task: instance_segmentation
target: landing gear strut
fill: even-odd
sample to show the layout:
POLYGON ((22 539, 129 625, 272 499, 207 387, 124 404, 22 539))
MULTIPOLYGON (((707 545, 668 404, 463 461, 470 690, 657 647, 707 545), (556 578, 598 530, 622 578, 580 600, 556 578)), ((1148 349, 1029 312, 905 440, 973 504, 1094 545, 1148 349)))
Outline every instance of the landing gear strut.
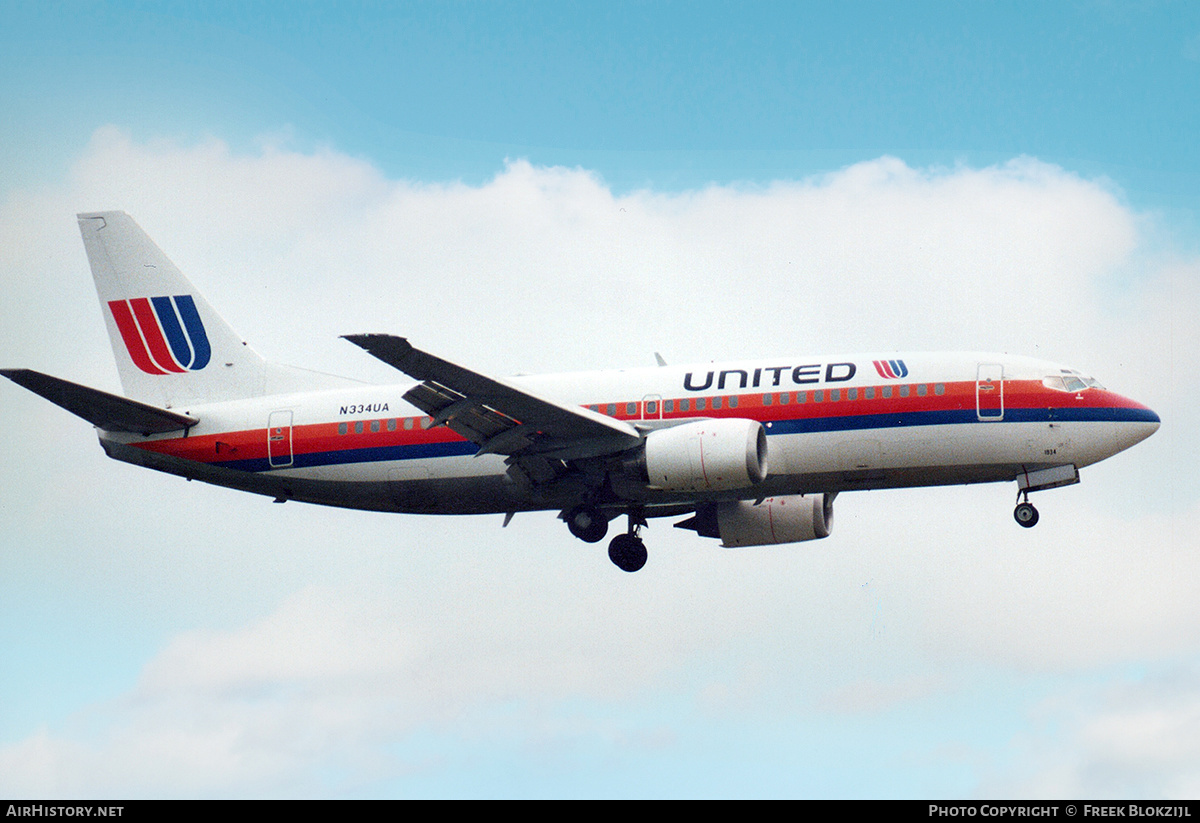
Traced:
POLYGON ((635 572, 643 568, 647 560, 648 554, 643 541, 638 535, 641 526, 645 524, 645 520, 642 516, 631 511, 629 515, 629 525, 627 533, 618 535, 610 542, 608 551, 610 559, 617 567, 626 572, 635 572))
POLYGON ((1014 511, 1014 518, 1018 524, 1025 528, 1031 528, 1036 525, 1039 519, 1039 514, 1036 508, 1032 504, 1028 502, 1028 493, 1024 491, 1022 502, 1017 505, 1014 511))

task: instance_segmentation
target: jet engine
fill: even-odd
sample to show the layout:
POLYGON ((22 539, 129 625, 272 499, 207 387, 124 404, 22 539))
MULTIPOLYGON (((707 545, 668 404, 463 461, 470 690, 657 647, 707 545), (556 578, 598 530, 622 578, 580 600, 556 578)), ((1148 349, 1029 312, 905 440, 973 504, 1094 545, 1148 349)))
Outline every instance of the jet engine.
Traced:
POLYGON ((644 449, 645 469, 649 484, 668 491, 717 491, 746 488, 761 482, 767 475, 767 442, 764 428, 759 422, 739 417, 698 421, 652 432, 646 437, 644 449))
POLYGON ((695 530, 700 536, 721 538, 723 547, 731 548, 748 546, 782 544, 824 538, 831 533, 833 517, 832 503, 837 493, 829 494, 795 495, 768 498, 757 504, 744 501, 718 503, 700 507, 694 517, 677 524, 677 527, 695 530))

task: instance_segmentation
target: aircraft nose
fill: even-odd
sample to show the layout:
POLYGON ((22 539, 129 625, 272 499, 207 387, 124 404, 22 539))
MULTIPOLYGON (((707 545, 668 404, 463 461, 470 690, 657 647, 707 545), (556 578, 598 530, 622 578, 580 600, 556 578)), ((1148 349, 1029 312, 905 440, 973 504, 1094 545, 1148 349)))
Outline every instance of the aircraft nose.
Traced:
POLYGON ((1149 436, 1158 430, 1161 424, 1161 420, 1158 414, 1147 408, 1146 410, 1147 414, 1146 419, 1143 424, 1145 428, 1145 433, 1143 439, 1149 436))
POLYGON ((1158 430, 1161 424, 1161 420, 1158 414, 1149 408, 1139 403, 1128 401, 1126 425, 1122 427, 1126 443, 1122 444, 1122 449, 1130 447, 1149 437, 1158 430))

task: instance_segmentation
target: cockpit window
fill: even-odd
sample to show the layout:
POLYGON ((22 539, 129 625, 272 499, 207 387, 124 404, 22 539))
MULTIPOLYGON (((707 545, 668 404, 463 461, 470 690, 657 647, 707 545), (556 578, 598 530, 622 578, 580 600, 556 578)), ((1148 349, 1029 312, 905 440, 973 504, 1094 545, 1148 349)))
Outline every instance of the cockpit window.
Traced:
POLYGON ((1093 378, 1086 376, 1075 370, 1063 369, 1060 374, 1043 377, 1043 385, 1054 390, 1069 392, 1077 392, 1092 388, 1104 389, 1102 385, 1093 378))

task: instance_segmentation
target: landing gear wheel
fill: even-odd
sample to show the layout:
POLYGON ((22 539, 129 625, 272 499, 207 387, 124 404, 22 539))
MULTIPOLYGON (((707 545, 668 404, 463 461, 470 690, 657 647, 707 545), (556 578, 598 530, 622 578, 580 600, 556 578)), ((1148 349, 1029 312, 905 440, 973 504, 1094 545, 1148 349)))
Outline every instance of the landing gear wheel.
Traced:
POLYGON ((595 543, 601 541, 605 536, 608 530, 608 522, 595 508, 580 505, 569 511, 563 518, 567 524, 570 531, 575 537, 589 543, 595 543))
POLYGON ((1027 502, 1024 502, 1017 505, 1014 511, 1014 518, 1019 525, 1026 528, 1030 528, 1037 524, 1039 517, 1039 513, 1033 505, 1027 502))
POLYGON ((608 551, 610 559, 617 567, 626 572, 635 572, 643 568, 647 560, 648 554, 643 541, 635 535, 629 534, 622 534, 613 538, 609 545, 608 551))

